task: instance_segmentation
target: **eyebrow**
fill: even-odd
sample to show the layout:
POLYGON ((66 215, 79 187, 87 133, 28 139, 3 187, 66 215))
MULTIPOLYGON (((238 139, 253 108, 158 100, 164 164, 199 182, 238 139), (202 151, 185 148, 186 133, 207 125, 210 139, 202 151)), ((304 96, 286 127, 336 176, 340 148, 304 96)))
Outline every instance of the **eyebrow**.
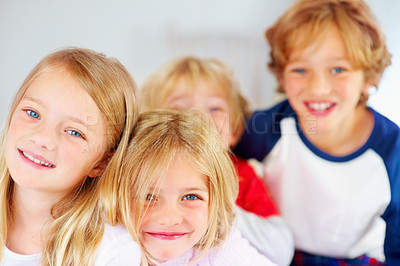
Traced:
POLYGON ((41 101, 41 100, 34 97, 28 95, 24 95, 21 100, 27 99, 28 100, 35 102, 40 105, 44 105, 43 101, 41 101))
POLYGON ((193 96, 189 95, 185 94, 187 95, 180 95, 172 97, 173 98, 166 97, 166 101, 171 102, 183 99, 187 99, 187 98, 191 99, 192 97, 193 96))
POLYGON ((186 188, 182 190, 183 192, 196 191, 207 192, 208 194, 208 188, 204 187, 189 187, 191 188, 186 188))
MULTIPOLYGON (((192 191, 196 191, 207 192, 207 193, 209 192, 207 187, 188 187, 190 188, 185 188, 181 191, 184 193, 185 193, 192 191)), ((157 189, 153 187, 152 187, 148 190, 153 191, 154 191, 157 189)), ((162 191, 162 188, 160 188, 156 190, 158 191, 162 191)))
MULTIPOLYGON (((80 124, 86 128, 91 131, 93 131, 95 130, 91 127, 81 119, 78 118, 73 116, 67 116, 68 119, 72 121, 80 124)), ((29 95, 25 95, 21 100, 29 100, 34 102, 42 106, 44 106, 44 102, 43 101, 39 99, 29 95)))

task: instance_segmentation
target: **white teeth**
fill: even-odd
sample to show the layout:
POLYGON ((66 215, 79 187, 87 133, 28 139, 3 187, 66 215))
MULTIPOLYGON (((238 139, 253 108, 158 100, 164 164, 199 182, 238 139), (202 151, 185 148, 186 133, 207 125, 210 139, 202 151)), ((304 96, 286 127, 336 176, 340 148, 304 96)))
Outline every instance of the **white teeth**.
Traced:
POLYGON ((330 103, 310 103, 309 106, 311 108, 318 111, 322 111, 327 109, 329 108, 334 104, 330 103))
POLYGON ((45 162, 35 158, 32 156, 24 152, 22 152, 25 157, 30 160, 37 164, 39 164, 49 167, 53 167, 53 165, 49 163, 45 162))

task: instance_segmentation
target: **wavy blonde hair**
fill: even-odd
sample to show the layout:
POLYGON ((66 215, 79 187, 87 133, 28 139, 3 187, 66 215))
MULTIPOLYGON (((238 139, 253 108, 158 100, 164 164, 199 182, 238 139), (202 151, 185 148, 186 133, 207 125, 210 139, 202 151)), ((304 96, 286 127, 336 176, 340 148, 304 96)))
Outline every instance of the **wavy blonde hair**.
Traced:
POLYGON ((189 93, 193 92, 195 87, 201 80, 207 84, 213 91, 220 93, 227 101, 229 106, 230 120, 232 133, 234 136, 241 134, 244 124, 244 119, 250 116, 251 112, 249 107, 249 103, 241 93, 239 84, 236 79, 232 70, 225 64, 219 60, 211 58, 205 59, 194 57, 182 57, 173 60, 162 66, 146 79, 141 89, 141 98, 144 111, 165 107, 165 102, 170 95, 174 92, 179 81, 185 80, 187 85, 186 89, 189 93))
MULTIPOLYGON (((5 161, 4 146, 10 122, 16 107, 35 78, 48 71, 59 69, 66 71, 77 80, 94 101, 103 115, 107 132, 107 143, 102 160, 109 161, 107 168, 117 169, 128 145, 130 133, 136 121, 139 109, 137 101, 137 90, 134 80, 122 64, 117 60, 91 50, 71 47, 59 50, 52 53, 43 58, 29 74, 18 91, 12 103, 7 122, 1 136, 0 171, 0 197, 1 203, 0 232, 0 262, 7 237, 7 229, 12 222, 12 199, 14 182, 11 177, 5 161)), ((106 175, 94 178, 85 178, 82 184, 53 206, 51 214, 54 219, 48 224, 49 238, 44 240, 43 247, 42 265, 60 266, 65 265, 89 265, 93 264, 96 249, 100 242, 104 231, 104 215, 103 206, 107 201, 101 202, 98 195, 100 184, 110 184, 112 180, 105 180, 106 175)), ((107 191, 111 194, 114 193, 115 186, 111 186, 107 191)), ((107 205, 115 204, 112 202, 107 205)))
MULTIPOLYGON (((391 64, 391 55, 386 47, 384 34, 380 28, 377 21, 369 7, 363 0, 299 0, 293 5, 280 17, 276 23, 266 30, 265 36, 271 48, 270 55, 270 61, 268 65, 270 69, 278 78, 281 76, 290 55, 294 49, 305 49, 311 42, 318 41, 325 37, 322 32, 333 23, 337 26, 344 40, 346 48, 349 54, 350 60, 354 68, 363 70, 365 81, 376 87, 377 87, 384 69, 391 64), (302 38, 299 47, 294 47, 294 41, 298 37, 302 38)), ((361 95, 360 103, 365 104, 368 99, 369 95, 361 95)), ((278 88, 278 92, 283 92, 283 88, 278 88)))
MULTIPOLYGON (((238 191, 238 183, 235 169, 215 127, 204 120, 204 114, 192 111, 165 110, 161 109, 142 113, 135 128, 123 165, 120 190, 122 210, 121 217, 130 232, 136 237, 141 223, 141 219, 146 211, 144 207, 147 194, 151 187, 159 181, 167 172, 169 167, 178 155, 185 158, 194 164, 198 171, 208 177, 209 187, 209 219, 207 232, 195 246, 202 251, 202 256, 209 248, 220 245, 226 238, 230 230, 235 211, 235 202, 238 191)), ((146 257, 151 261, 151 254, 144 252, 146 257)))

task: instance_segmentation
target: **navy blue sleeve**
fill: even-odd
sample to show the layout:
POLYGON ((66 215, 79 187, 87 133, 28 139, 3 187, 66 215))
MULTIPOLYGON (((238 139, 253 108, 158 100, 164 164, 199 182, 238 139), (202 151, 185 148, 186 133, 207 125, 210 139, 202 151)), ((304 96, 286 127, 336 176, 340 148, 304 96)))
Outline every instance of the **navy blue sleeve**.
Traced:
POLYGON ((384 246, 384 251, 387 265, 400 265, 400 130, 398 126, 385 117, 379 114, 374 111, 375 123, 379 123, 376 127, 380 130, 377 134, 381 137, 374 139, 374 143, 372 145, 374 149, 384 160, 388 174, 391 191, 391 200, 385 212, 382 216, 386 223, 386 230, 384 246))

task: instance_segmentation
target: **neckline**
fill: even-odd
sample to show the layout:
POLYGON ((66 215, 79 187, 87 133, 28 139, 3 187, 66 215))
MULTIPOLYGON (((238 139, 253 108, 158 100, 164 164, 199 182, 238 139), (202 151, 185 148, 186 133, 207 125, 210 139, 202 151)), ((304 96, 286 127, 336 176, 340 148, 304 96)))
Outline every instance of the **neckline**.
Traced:
POLYGON ((301 129, 299 123, 297 115, 295 115, 296 129, 300 138, 305 145, 316 155, 329 161, 338 162, 346 162, 358 157, 362 154, 369 148, 374 135, 376 130, 377 118, 375 111, 371 107, 366 107, 371 111, 373 115, 373 127, 369 136, 367 140, 359 148, 352 152, 346 155, 341 156, 333 155, 329 153, 324 151, 313 144, 305 135, 301 129))
POLYGON ((17 259, 29 260, 36 259, 40 258, 42 254, 40 251, 40 253, 28 254, 22 254, 11 251, 6 245, 4 248, 5 253, 11 257, 17 259))

